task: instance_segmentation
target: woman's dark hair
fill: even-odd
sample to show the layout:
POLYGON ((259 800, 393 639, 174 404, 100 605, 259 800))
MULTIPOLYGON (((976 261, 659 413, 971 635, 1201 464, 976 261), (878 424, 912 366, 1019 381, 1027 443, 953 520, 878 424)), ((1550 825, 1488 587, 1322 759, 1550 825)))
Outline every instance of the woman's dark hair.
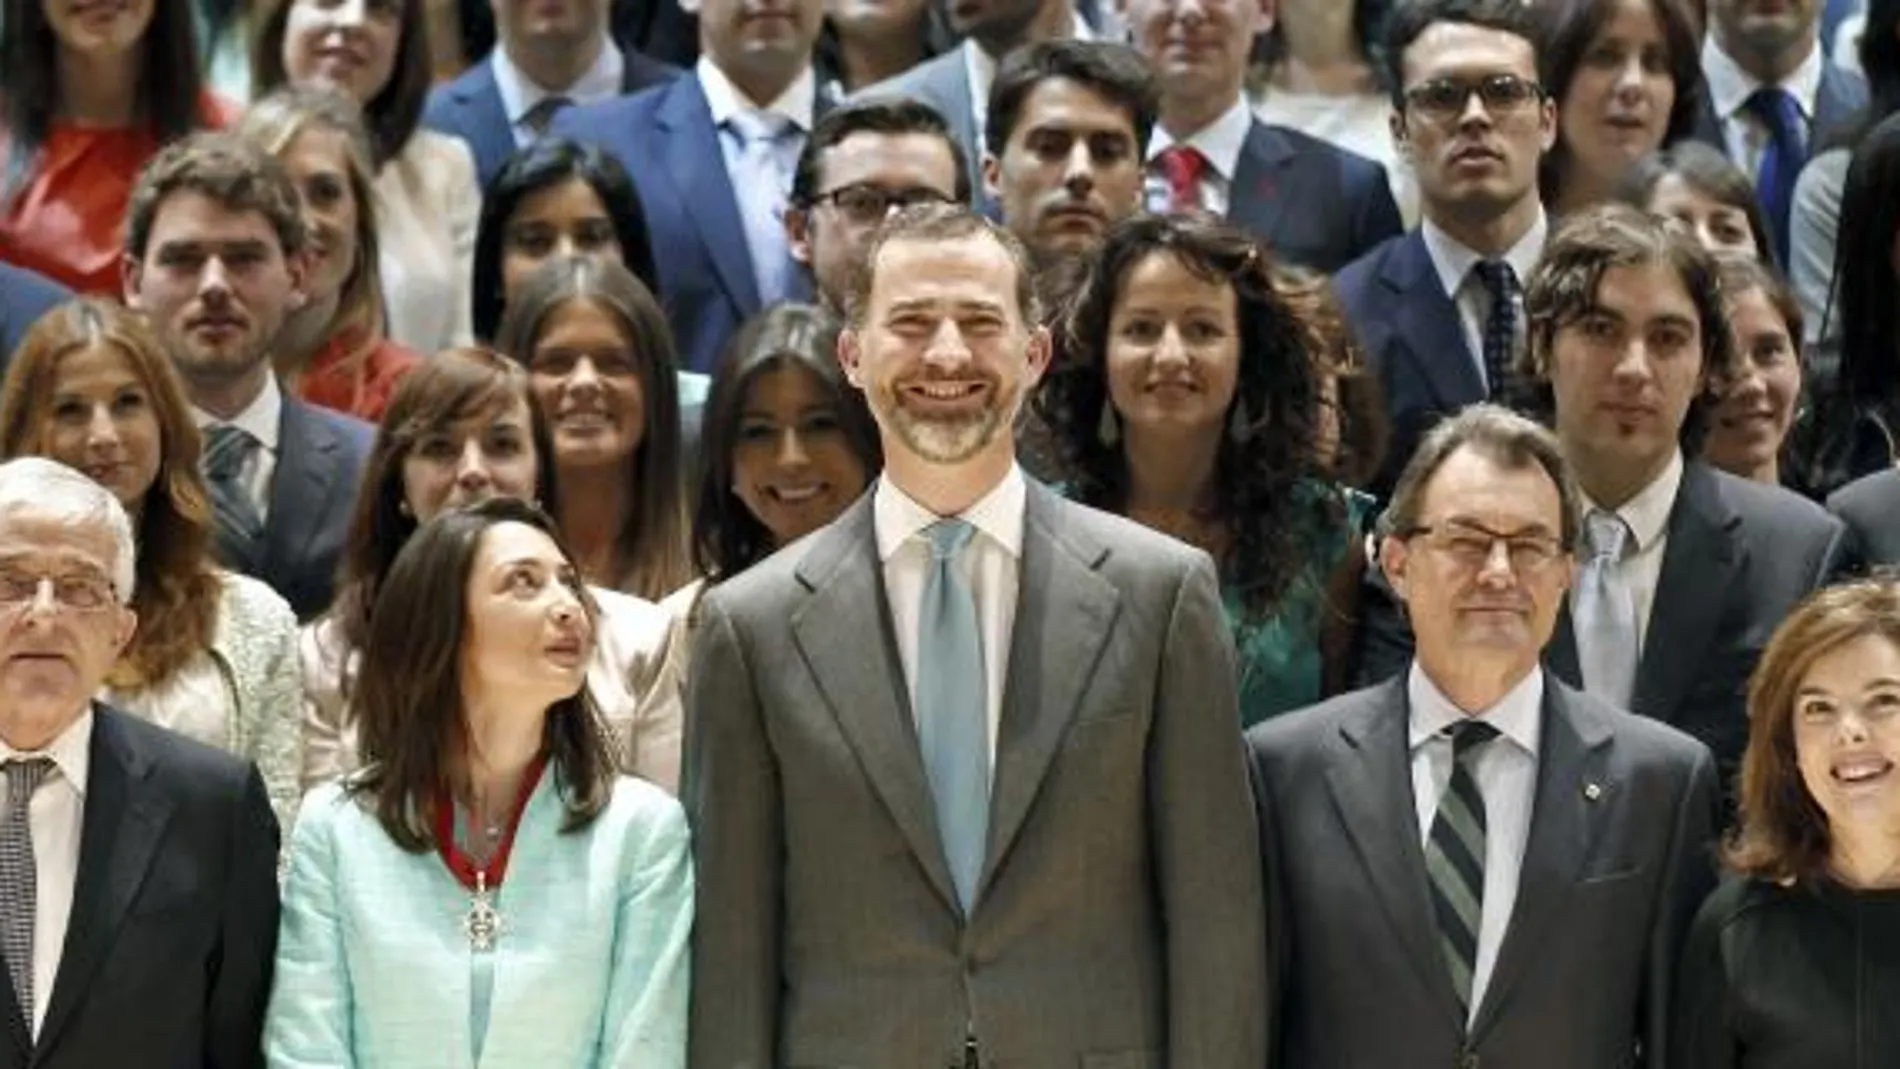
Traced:
MULTIPOLYGON (((388 83, 362 107, 364 125, 369 134, 375 153, 374 163, 378 170, 402 151, 416 131, 434 78, 423 0, 389 0, 402 4, 397 49, 388 83)), ((274 0, 257 25, 252 42, 253 98, 260 98, 289 81, 283 56, 289 10, 298 0, 274 0)))
POLYGON ((1900 284, 1896 280, 1893 252, 1900 229, 1900 114, 1875 123, 1855 150, 1843 184, 1832 288, 1834 292, 1826 318, 1839 320, 1840 360, 1837 393, 1838 399, 1894 411, 1900 366, 1900 284))
MULTIPOLYGON (((25 187, 39 163, 39 155, 59 109, 58 42, 45 14, 43 0, 5 0, 0 26, 0 133, 6 143, 4 172, 0 172, 0 209, 10 205, 25 187)), ((165 143, 205 124, 204 84, 198 59, 190 2, 154 2, 153 12, 140 44, 144 58, 137 98, 143 110, 142 119, 158 143, 165 143)))
POLYGON ((1384 463, 1392 431, 1382 383, 1366 361, 1328 275, 1307 268, 1282 264, 1276 270, 1277 282, 1308 332, 1308 344, 1322 376, 1333 378, 1334 394, 1329 403, 1322 393, 1321 405, 1332 404, 1338 430, 1338 450, 1327 472, 1333 480, 1360 489, 1371 487, 1384 463))
POLYGON ((1127 276, 1151 256, 1172 256, 1198 278, 1230 286, 1235 294, 1239 361, 1235 395, 1217 455, 1213 492, 1219 515, 1233 537, 1225 560, 1219 562, 1225 584, 1238 588, 1249 615, 1268 616, 1304 569, 1307 544, 1313 532, 1348 522, 1336 496, 1296 493, 1300 481, 1323 476, 1317 453, 1319 375, 1307 326, 1277 281, 1270 254, 1249 235, 1210 217, 1139 214, 1113 228, 1084 280, 1063 326, 1062 354, 1034 401, 1075 476, 1071 493, 1083 503, 1117 512, 1127 509, 1128 468, 1122 442, 1103 442, 1104 406, 1110 405, 1106 367, 1114 316, 1127 276))
MULTIPOLYGON (((1538 19, 1539 36, 1537 47, 1540 80, 1560 108, 1592 44, 1614 16, 1618 0, 1540 0, 1533 9, 1538 19)), ((1699 35, 1678 0, 1647 0, 1661 31, 1668 56, 1669 75, 1674 87, 1674 97, 1660 147, 1672 146, 1691 135, 1704 97, 1699 35)), ((1540 192, 1545 204, 1555 204, 1570 154, 1560 125, 1557 141, 1540 163, 1540 192)))
POLYGON ((615 157, 593 146, 558 137, 548 137, 512 155, 491 180, 484 192, 476 239, 472 285, 474 333, 479 339, 494 339, 506 306, 501 271, 508 229, 521 202, 530 195, 575 179, 590 186, 612 223, 624 266, 657 298, 661 293, 645 212, 629 174, 615 157))
POLYGON ((1751 179, 1721 151, 1700 141, 1686 140, 1640 158, 1628 169, 1612 195, 1613 200, 1649 213, 1657 185, 1664 179, 1673 176, 1695 191, 1726 206, 1742 211, 1747 219, 1752 238, 1761 257, 1771 263, 1774 246, 1751 179))
POLYGON ((715 371, 703 411, 698 501, 693 523, 693 565, 713 583, 736 574, 763 559, 776 548, 772 533, 758 520, 734 490, 734 453, 738 444, 749 390, 762 372, 783 368, 799 368, 820 385, 835 410, 841 432, 869 474, 882 467, 882 454, 876 426, 861 393, 847 382, 835 356, 841 323, 826 311, 808 304, 781 303, 752 318, 727 347, 715 371))
POLYGON ((634 498, 625 528, 616 534, 616 564, 626 577, 624 583, 602 584, 622 587, 656 601, 689 579, 686 521, 683 505, 685 475, 681 470, 680 411, 677 364, 671 331, 652 293, 620 263, 585 257, 563 257, 539 266, 524 280, 517 298, 511 302, 497 332, 496 348, 531 371, 540 340, 555 312, 574 302, 586 303, 608 314, 624 333, 634 358, 644 406, 645 430, 627 473, 634 498))
MULTIPOLYGON (((369 642, 363 646, 356 693, 363 771, 348 781, 348 792, 371 808, 382 827, 400 847, 416 853, 435 847, 434 817, 439 798, 465 776, 470 745, 462 681, 468 627, 468 588, 476 559, 487 532, 504 523, 526 524, 551 538, 571 565, 572 557, 548 515, 530 503, 497 497, 463 509, 447 510, 418 529, 394 560, 372 616, 369 642)), ((581 684, 573 695, 551 704, 545 715, 542 744, 558 783, 566 812, 562 830, 568 833, 587 826, 610 801, 616 769, 613 751, 588 688, 581 684)), ((599 611, 582 583, 573 587, 592 625, 599 611)))
POLYGON ((1865 19, 1858 49, 1862 75, 1868 87, 1868 102, 1851 119, 1828 130, 1816 131, 1816 152, 1837 148, 1854 148, 1878 122, 1900 110, 1900 0, 1866 0, 1865 19))
MULTIPOLYGON (((418 526, 406 500, 402 466, 420 440, 475 419, 493 418, 520 402, 528 407, 531 436, 536 453, 537 497, 550 511, 559 508, 552 439, 547 423, 532 399, 527 374, 514 362, 488 349, 468 348, 447 350, 419 363, 398 385, 386 409, 360 481, 345 550, 339 594, 334 609, 344 650, 361 650, 370 642, 371 619, 390 568, 418 526)), ((343 689, 346 696, 352 691, 351 673, 346 670, 343 689)))

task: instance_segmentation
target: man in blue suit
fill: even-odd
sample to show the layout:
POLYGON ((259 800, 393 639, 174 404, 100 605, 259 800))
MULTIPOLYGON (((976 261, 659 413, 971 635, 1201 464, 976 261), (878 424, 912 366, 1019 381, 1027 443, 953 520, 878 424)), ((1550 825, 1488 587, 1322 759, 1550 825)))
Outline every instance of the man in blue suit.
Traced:
POLYGON ((29 329, 46 311, 72 297, 71 292, 64 287, 32 271, 0 262, 0 373, 4 373, 6 365, 29 329))
POLYGON ((692 71, 668 84, 613 101, 566 110, 556 117, 552 130, 601 147, 617 156, 633 177, 645 209, 658 262, 662 295, 684 369, 709 373, 738 325, 766 306, 785 299, 807 299, 810 287, 792 259, 783 220, 797 160, 822 106, 810 58, 822 20, 822 0, 707 0, 700 13, 701 57, 692 71))
POLYGON ((1868 103, 1867 85, 1859 76, 1834 65, 1825 55, 1818 39, 1822 0, 1712 0, 1701 62, 1707 86, 1695 136, 1723 151, 1753 179, 1782 264, 1787 264, 1790 207, 1795 179, 1818 141, 1868 103))
POLYGON ((1383 497, 1427 429, 1469 403, 1507 397, 1509 372, 1523 335, 1522 284, 1538 261, 1548 225, 1536 185, 1539 161, 1555 142, 1556 105, 1537 81, 1538 61, 1530 10, 1519 0, 1421 0, 1398 8, 1388 25, 1386 61, 1394 93, 1393 136, 1417 174, 1423 220, 1419 229, 1381 244, 1340 272, 1334 284, 1364 352, 1383 384, 1393 431, 1388 456, 1374 485, 1383 497))
POLYGON ((1202 210, 1217 213, 1267 243, 1282 260, 1330 274, 1404 228, 1383 166, 1294 130, 1265 124, 1256 119, 1243 91, 1253 40, 1273 25, 1273 0, 1215 0, 1191 5, 1172 0, 1127 0, 1125 6, 1135 44, 1153 68, 1160 91, 1159 121, 1147 147, 1147 207, 1157 212, 1202 210))
POLYGON ((274 371, 273 353, 286 319, 305 302, 306 240, 295 186, 279 161, 246 139, 227 133, 198 133, 169 145, 147 165, 131 195, 126 226, 124 288, 127 304, 148 314, 165 344, 206 442, 203 461, 221 563, 270 584, 302 620, 312 619, 329 606, 374 428, 359 420, 285 396, 274 371))
POLYGON ((494 0, 499 40, 487 56, 452 81, 433 90, 426 101, 423 124, 464 139, 474 155, 479 179, 484 188, 513 152, 532 144, 546 129, 553 115, 569 105, 596 103, 670 80, 680 71, 631 49, 621 49, 609 35, 607 3, 599 0, 494 0))

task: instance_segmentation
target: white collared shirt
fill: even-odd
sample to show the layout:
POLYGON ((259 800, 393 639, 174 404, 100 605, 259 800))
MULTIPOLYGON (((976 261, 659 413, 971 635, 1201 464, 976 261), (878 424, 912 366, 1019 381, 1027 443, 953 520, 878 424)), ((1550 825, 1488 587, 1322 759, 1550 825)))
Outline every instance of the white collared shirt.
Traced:
MULTIPOLYGON (((809 63, 775 100, 768 102, 752 101, 707 56, 702 55, 696 63, 695 72, 708 102, 715 127, 721 127, 734 115, 745 110, 758 110, 778 115, 788 120, 801 131, 808 133, 813 127, 816 98, 816 76, 809 63)), ((721 138, 724 145, 729 139, 721 138)))
MULTIPOLYGON (((1750 95, 1763 85, 1720 49, 1711 34, 1705 38, 1701 54, 1701 63, 1711 103, 1722 130, 1725 152, 1752 180, 1758 173, 1763 155, 1771 139, 1769 128, 1744 107, 1750 95)), ((1806 125, 1810 143, 1823 69, 1823 58, 1817 42, 1805 59, 1779 87, 1794 97, 1806 125)))
POLYGON ((1162 213, 1170 208, 1171 194, 1165 171, 1159 162, 1162 152, 1179 143, 1198 149, 1208 162, 1199 179, 1201 208, 1222 217, 1230 210, 1232 185, 1253 119, 1253 111, 1244 97, 1236 97, 1234 103, 1215 121, 1177 142, 1159 123, 1155 125, 1147 155, 1146 198, 1149 210, 1162 213))
MULTIPOLYGON (((31 1034, 37 1037, 53 992, 72 911, 83 826, 84 800, 88 782, 93 715, 90 705, 42 751, 18 751, 0 739, 0 764, 16 758, 49 757, 56 768, 44 778, 29 803, 28 819, 33 845, 35 868, 35 910, 33 975, 34 1007, 29 1023, 31 1034)), ((12 773, 0 771, 0 785, 12 773)), ((5 791, 0 788, 0 803, 4 803, 5 791)))
MULTIPOLYGON (((962 49, 970 92, 976 155, 979 160, 987 150, 986 134, 988 101, 998 67, 998 59, 979 47, 973 39, 965 38, 962 49)), ((1070 40, 1089 41, 1096 39, 1093 29, 1078 13, 1074 13, 1070 40)))
MULTIPOLYGON (((1458 241, 1438 226, 1428 217, 1421 223, 1421 236, 1444 290, 1457 308, 1468 350, 1487 389, 1492 387, 1484 373, 1483 344, 1484 326, 1491 309, 1491 295, 1475 269, 1486 257, 1458 241)), ((1515 323, 1518 347, 1522 347, 1526 326, 1522 299, 1523 289, 1541 258, 1548 227, 1547 216, 1540 206, 1534 225, 1501 257, 1516 273, 1517 287, 1515 323)))
MULTIPOLYGON (((1473 714, 1501 732, 1474 757, 1473 775, 1484 802, 1486 826, 1483 899, 1469 1006, 1471 1021, 1476 1019, 1515 905, 1532 816, 1541 739, 1544 680, 1541 668, 1535 668, 1492 707, 1473 714)), ((1439 800, 1448 788, 1453 768, 1453 746, 1441 731, 1469 715, 1452 704, 1414 660, 1406 680, 1409 707, 1408 742, 1421 845, 1428 843, 1439 800)))
POLYGON ((624 80, 625 57, 609 37, 603 34, 599 51, 594 62, 571 85, 564 87, 542 87, 512 63, 504 46, 498 44, 492 51, 492 70, 504 113, 508 119, 517 148, 525 148, 534 143, 538 135, 525 120, 530 112, 545 99, 551 96, 565 97, 575 105, 591 104, 611 99, 621 94, 624 80))
MULTIPOLYGON (((1655 479, 1617 509, 1611 510, 1629 527, 1635 546, 1627 546, 1615 570, 1631 593, 1637 628, 1638 651, 1643 650, 1646 640, 1667 541, 1669 517, 1679 492, 1685 464, 1678 449, 1655 479)), ((1587 510, 1601 510, 1586 494, 1584 505, 1587 510)))
POLYGON ((248 457, 242 476, 242 482, 262 520, 268 520, 271 482, 279 449, 283 403, 282 395, 275 374, 268 374, 262 389, 249 405, 230 420, 221 420, 192 405, 191 412, 194 423, 202 432, 211 426, 228 423, 250 434, 261 445, 248 457))
MULTIPOLYGON (((1012 465, 1006 477, 959 516, 977 530, 958 562, 973 590, 983 653, 992 777, 1019 587, 1019 576, 1027 491, 1021 469, 1012 465)), ((879 479, 873 501, 875 531, 893 627, 914 711, 919 620, 924 587, 931 561, 931 546, 923 530, 942 518, 912 499, 886 476, 879 479)))

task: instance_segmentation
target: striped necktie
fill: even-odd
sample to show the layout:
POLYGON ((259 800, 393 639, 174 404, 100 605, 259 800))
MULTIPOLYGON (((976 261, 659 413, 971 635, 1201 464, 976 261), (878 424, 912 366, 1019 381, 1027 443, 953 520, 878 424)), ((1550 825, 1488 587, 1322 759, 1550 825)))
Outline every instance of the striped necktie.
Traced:
POLYGON ((1484 800, 1472 769, 1480 748, 1498 736, 1497 728, 1480 720, 1467 719, 1443 729, 1453 743, 1453 773, 1439 801, 1426 843, 1425 858, 1443 951, 1462 1016, 1468 1021, 1483 907, 1486 846, 1486 817, 1484 800))
POLYGON ((29 816, 30 800, 55 765, 49 757, 14 759, 5 763, 5 805, 0 814, 0 954, 4 959, 16 1002, 30 1034, 35 1030, 34 945, 37 916, 37 869, 29 816))

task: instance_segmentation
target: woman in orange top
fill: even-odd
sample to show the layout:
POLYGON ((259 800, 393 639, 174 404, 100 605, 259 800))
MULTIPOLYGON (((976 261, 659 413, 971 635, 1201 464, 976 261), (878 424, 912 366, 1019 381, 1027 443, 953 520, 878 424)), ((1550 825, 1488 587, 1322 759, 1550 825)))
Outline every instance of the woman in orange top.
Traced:
POLYGON ((72 4, 30 0, 7 0, 0 28, 0 218, 0 259, 37 271, 78 291, 115 296, 120 294, 121 231, 130 188, 140 170, 161 144, 196 127, 222 125, 235 115, 232 108, 203 89, 194 47, 190 5, 152 0, 72 4))
POLYGON ((353 99, 332 88, 282 88, 259 100, 239 123, 239 132, 282 161, 296 186, 312 252, 306 304, 289 316, 273 356, 282 382, 300 399, 378 423, 399 380, 420 361, 417 354, 387 340, 372 181, 372 151, 353 99))

